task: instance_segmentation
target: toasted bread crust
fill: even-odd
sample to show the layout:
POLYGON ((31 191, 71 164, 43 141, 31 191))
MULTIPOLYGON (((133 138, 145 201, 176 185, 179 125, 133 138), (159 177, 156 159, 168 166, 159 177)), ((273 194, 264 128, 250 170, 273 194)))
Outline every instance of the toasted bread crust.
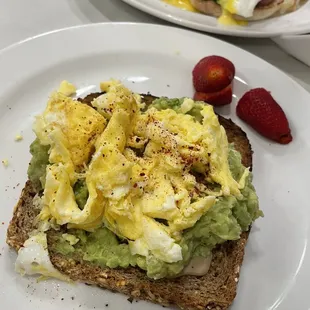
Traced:
POLYGON ((35 197, 36 193, 31 181, 28 180, 25 185, 18 202, 14 209, 13 217, 9 225, 7 232, 7 244, 13 248, 18 251, 22 247, 24 243, 29 237, 29 233, 34 229, 33 224, 35 217, 38 215, 39 211, 33 207, 33 198, 35 197))
POLYGON ((101 268, 82 261, 78 261, 70 260, 59 254, 50 252, 51 261, 58 270, 67 275, 74 281, 78 281, 97 286, 117 292, 122 293, 135 299, 145 300, 161 304, 165 306, 176 305, 182 309, 191 310, 204 309, 221 310, 228 309, 235 297, 240 269, 243 259, 245 247, 249 233, 247 232, 242 234, 241 238, 237 241, 231 242, 227 242, 213 251, 213 256, 210 269, 207 275, 201 277, 193 276, 185 276, 175 279, 164 279, 155 281, 148 278, 144 272, 138 268, 117 269, 101 268))
MULTIPOLYGON (((164 279, 155 281, 148 278, 144 272, 138 268, 117 269, 101 268, 83 261, 69 259, 51 250, 51 245, 49 248, 51 261, 55 267, 75 281, 80 281, 125 294, 133 298, 146 300, 164 305, 177 305, 182 309, 195 310, 199 309, 220 310, 228 309, 236 295, 240 269, 243 259, 245 246, 250 232, 244 232, 239 240, 225 243, 214 250, 210 269, 207 275, 201 277, 193 276, 185 276, 175 279, 164 279)), ((15 208, 13 217, 9 226, 7 234, 7 243, 17 251, 24 244, 33 228, 33 223, 38 211, 33 206, 33 198, 36 194, 30 181, 27 181, 19 201, 15 208)), ((220 122, 226 130, 229 142, 234 143, 236 148, 242 155, 243 164, 248 167, 252 167, 252 150, 245 133, 235 124, 230 120, 219 117, 220 122)), ((52 242, 52 232, 48 232, 48 245, 52 242)), ((155 97, 148 96, 145 101, 151 102, 155 97)))

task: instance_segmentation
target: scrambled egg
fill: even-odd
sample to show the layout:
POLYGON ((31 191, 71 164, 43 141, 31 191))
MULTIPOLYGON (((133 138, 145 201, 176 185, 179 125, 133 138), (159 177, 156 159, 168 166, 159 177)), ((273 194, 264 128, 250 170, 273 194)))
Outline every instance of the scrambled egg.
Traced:
POLYGON ((58 92, 61 93, 66 96, 71 96, 75 94, 76 92, 76 88, 73 84, 68 82, 69 81, 62 81, 58 89, 58 92))
POLYGON ((66 281, 69 281, 69 278, 64 275, 54 268, 50 260, 48 251, 47 246, 47 241, 46 234, 42 232, 38 232, 31 237, 24 243, 23 247, 19 250, 17 259, 15 265, 15 270, 22 275, 35 275, 39 274, 45 277, 51 277, 66 281))
POLYGON ((72 246, 78 243, 79 242, 79 238, 78 238, 75 236, 70 234, 64 233, 66 234, 62 234, 62 238, 65 240, 72 246))
MULTIPOLYGON (((139 95, 133 93, 118 81, 112 80, 101 84, 101 89, 104 93, 92 102, 93 108, 78 102, 60 92, 52 94, 45 111, 36 118, 34 129, 41 143, 50 146, 50 164, 47 168, 44 192, 42 199, 43 207, 39 218, 44 221, 54 220, 57 225, 68 224, 68 228, 77 228, 90 231, 104 225, 119 236, 128 240, 132 254, 147 256, 152 255, 161 260, 170 263, 182 260, 182 251, 178 242, 183 230, 192 227, 216 202, 217 196, 228 195, 240 196, 240 188, 243 186, 234 180, 228 167, 228 142, 224 128, 220 125, 212 107, 201 103, 202 124, 189 115, 178 113, 171 109, 159 110, 152 108, 145 111, 139 95), (89 194, 86 204, 83 209, 79 208, 76 202, 73 188, 75 183, 81 179, 85 181, 89 194), (195 174, 199 174, 210 182, 218 185, 216 189, 212 189, 207 186, 197 182, 195 174)), ((190 111, 194 105, 193 99, 186 99, 180 108, 183 113, 190 111)), ((73 243, 78 241, 66 236, 73 243)))

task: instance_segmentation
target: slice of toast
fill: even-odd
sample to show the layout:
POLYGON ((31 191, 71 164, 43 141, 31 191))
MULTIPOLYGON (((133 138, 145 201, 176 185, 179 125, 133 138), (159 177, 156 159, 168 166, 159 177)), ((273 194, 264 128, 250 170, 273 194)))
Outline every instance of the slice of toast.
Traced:
MULTIPOLYGON (((97 267, 84 261, 73 260, 52 251, 49 245, 49 251, 51 262, 58 270, 67 275, 73 280, 99 286, 103 288, 122 293, 132 298, 146 300, 166 306, 177 305, 182 309, 195 310, 199 309, 220 310, 228 309, 236 295, 240 269, 243 259, 245 246, 250 232, 244 232, 239 240, 226 242, 214 249, 210 270, 206 275, 201 277, 193 276, 185 276, 174 279, 153 280, 147 277, 144 271, 131 267, 126 269, 120 268, 113 269, 97 267)), ((28 181, 15 208, 14 213, 7 232, 7 243, 17 251, 28 238, 29 233, 33 230, 33 220, 39 211, 33 206, 33 198, 36 193, 30 181, 28 181)), ((252 168, 252 153, 251 146, 245 133, 232 121, 219 116, 219 121, 226 130, 229 142, 234 143, 236 149, 241 153, 244 166, 252 168)), ((153 101, 154 97, 148 95, 143 98, 147 104, 153 101)), ((85 98, 82 102, 86 104, 95 97, 92 95, 85 98)), ((48 232, 48 245, 53 241, 52 233, 48 232)))

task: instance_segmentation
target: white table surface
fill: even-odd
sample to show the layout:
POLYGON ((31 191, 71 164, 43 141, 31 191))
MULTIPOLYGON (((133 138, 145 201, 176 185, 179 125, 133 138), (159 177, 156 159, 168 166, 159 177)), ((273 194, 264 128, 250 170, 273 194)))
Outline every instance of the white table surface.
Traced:
MULTIPOLYGON (((35 35, 57 29, 66 27, 91 23, 110 22, 139 22, 169 24, 137 10, 125 4, 120 0, 0 0, 0 49, 19 41, 35 35)), ((216 36, 221 39, 225 40, 259 56, 290 75, 305 88, 310 92, 310 68, 288 55, 277 46, 274 42, 269 39, 250 39, 221 36, 216 36)))

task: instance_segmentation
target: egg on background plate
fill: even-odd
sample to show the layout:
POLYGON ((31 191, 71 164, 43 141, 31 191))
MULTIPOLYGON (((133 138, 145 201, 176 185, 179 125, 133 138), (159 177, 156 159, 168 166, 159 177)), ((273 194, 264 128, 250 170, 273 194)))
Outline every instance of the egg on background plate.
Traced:
MULTIPOLYGON (((247 18, 252 16, 253 14, 254 9, 256 6, 261 0, 220 0, 222 1, 217 1, 221 6, 224 10, 226 10, 232 14, 237 14, 239 15, 247 18)), ((190 0, 162 0, 165 2, 176 7, 178 7, 184 10, 195 12, 198 12, 192 5, 190 0)))
POLYGON ((190 2, 190 0, 162 0, 165 2, 169 4, 182 9, 185 10, 193 12, 198 12, 192 5, 190 2))
POLYGON ((190 0, 161 0, 166 3, 184 10, 192 12, 198 12, 196 9, 209 15, 218 16, 218 23, 222 25, 231 26, 244 26, 248 24, 248 21, 252 21, 266 19, 277 14, 284 14, 288 12, 296 10, 300 5, 299 0, 283 0, 285 1, 277 0, 220 0, 216 1, 210 0, 205 0, 210 3, 206 6, 203 0, 197 0, 197 9, 195 3, 190 0), (220 13, 218 5, 222 8, 222 13, 220 13))
POLYGON ((236 14, 246 18, 250 18, 253 14, 254 10, 257 5, 261 0, 222 0, 218 3, 221 5, 222 9, 227 11, 232 14, 236 14))
MULTIPOLYGON (((237 14, 243 16, 245 16, 241 14, 244 13, 251 16, 256 5, 259 1, 257 0, 247 2, 243 0, 224 0, 221 4, 223 9, 223 13, 218 19, 219 24, 226 25, 240 25, 242 26, 248 23, 245 21, 235 20, 232 16, 232 14, 237 14), (250 10, 253 6, 252 11, 250 10)), ((184 10, 192 12, 199 13, 199 11, 195 9, 189 0, 162 0, 166 3, 184 10)))

